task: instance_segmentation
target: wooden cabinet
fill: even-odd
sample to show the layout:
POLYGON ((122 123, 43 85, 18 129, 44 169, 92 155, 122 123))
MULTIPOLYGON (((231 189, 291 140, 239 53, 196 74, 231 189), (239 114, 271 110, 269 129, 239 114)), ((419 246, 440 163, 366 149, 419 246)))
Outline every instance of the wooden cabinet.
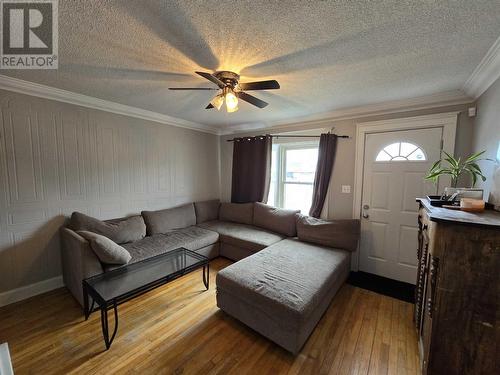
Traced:
POLYGON ((428 200, 419 199, 418 264, 414 319, 418 335, 422 369, 422 374, 498 374, 499 364, 497 346, 500 342, 499 312, 498 308, 500 296, 500 213, 488 210, 483 213, 475 214, 429 206, 428 200))

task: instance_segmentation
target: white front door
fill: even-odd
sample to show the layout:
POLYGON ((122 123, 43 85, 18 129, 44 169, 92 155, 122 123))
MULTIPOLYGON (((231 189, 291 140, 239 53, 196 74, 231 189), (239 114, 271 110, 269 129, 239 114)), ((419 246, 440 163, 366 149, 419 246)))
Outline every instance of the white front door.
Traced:
POLYGON ((434 161, 439 160, 443 131, 442 127, 425 129, 394 131, 366 134, 364 155, 361 228, 362 232, 360 244, 360 270, 397 280, 415 284, 417 263, 416 259, 417 239, 417 206, 415 198, 437 193, 437 188, 430 182, 423 179, 426 173, 434 161))

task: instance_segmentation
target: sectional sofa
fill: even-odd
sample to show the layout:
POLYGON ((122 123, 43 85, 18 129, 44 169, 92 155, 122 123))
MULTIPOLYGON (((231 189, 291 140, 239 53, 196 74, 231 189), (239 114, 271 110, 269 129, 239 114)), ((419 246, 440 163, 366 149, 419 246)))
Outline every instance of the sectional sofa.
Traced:
POLYGON ((220 271, 216 277, 217 293, 217 305, 224 311, 291 352, 298 353, 349 273, 350 265, 350 252, 356 249, 359 236, 359 220, 343 220, 327 222, 300 215, 298 211, 279 209, 259 203, 233 204, 214 200, 193 203, 158 211, 143 211, 140 215, 106 221, 102 221, 77 212, 73 213, 68 226, 62 229, 62 258, 64 283, 83 307, 82 281, 86 278, 123 266, 101 262, 87 241, 77 232, 88 231, 102 235, 119 244, 131 254, 129 264, 181 247, 203 254, 211 259, 222 256, 237 262, 220 271))

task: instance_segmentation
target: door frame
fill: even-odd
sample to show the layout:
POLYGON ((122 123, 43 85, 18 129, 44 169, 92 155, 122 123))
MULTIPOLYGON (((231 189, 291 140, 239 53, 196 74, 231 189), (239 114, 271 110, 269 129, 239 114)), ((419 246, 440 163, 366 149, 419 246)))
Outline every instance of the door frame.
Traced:
MULTIPOLYGON (((353 209, 352 217, 355 219, 361 219, 362 194, 363 189, 364 157, 366 134, 381 133, 390 131, 409 130, 443 127, 443 141, 441 149, 453 155, 455 148, 456 131, 459 111, 450 112, 435 114, 385 120, 381 120, 356 123, 356 144, 355 157, 353 209)), ((352 254, 351 269, 355 271, 359 271, 360 248, 358 244, 358 250, 352 254)), ((449 178, 440 178, 438 184, 438 191, 442 191, 445 186, 449 186, 451 182, 449 178)))

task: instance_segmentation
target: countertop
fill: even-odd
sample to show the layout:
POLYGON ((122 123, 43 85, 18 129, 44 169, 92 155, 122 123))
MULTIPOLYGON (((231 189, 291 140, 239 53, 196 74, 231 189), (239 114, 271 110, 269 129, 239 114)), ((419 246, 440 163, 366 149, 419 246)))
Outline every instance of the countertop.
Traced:
POLYGON ((450 222, 467 225, 492 227, 500 229, 500 212, 489 209, 484 210, 483 212, 477 213, 463 211, 432 206, 427 198, 417 198, 417 201, 423 205, 429 214, 429 220, 437 222, 450 222))

